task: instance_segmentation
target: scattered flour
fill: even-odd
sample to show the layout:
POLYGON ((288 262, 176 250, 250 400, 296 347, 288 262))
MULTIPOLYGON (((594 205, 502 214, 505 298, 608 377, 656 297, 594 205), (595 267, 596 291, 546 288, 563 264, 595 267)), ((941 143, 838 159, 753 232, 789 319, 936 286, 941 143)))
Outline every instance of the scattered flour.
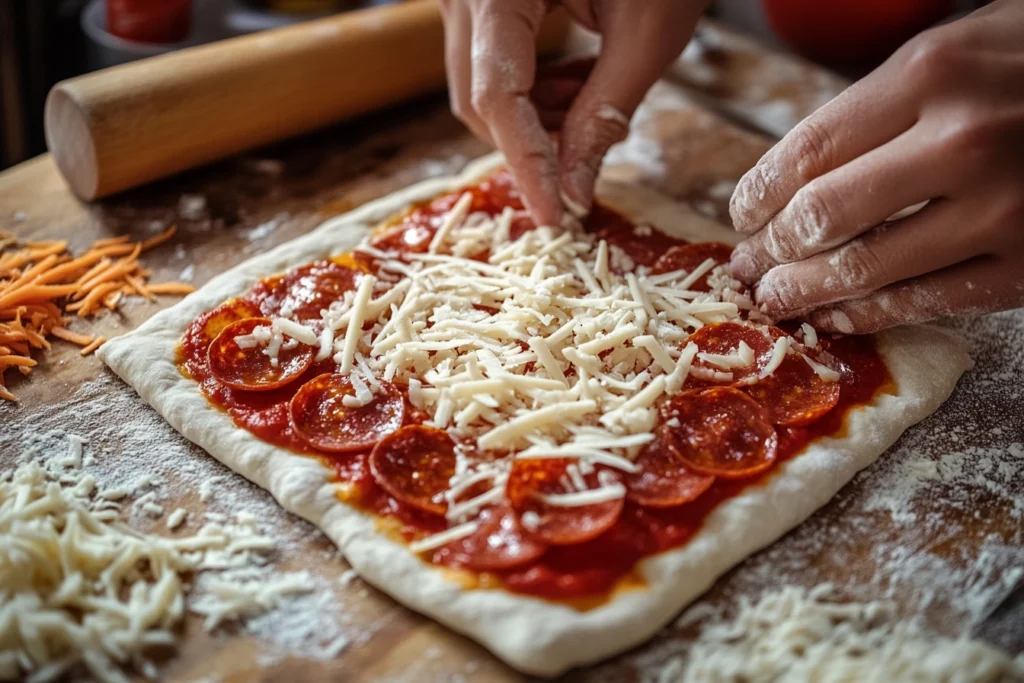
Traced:
POLYGON ((178 215, 185 220, 195 221, 200 220, 205 217, 208 206, 207 201, 205 196, 196 194, 184 194, 179 198, 178 209, 178 215))
POLYGON ((280 221, 276 218, 263 223, 247 231, 245 237, 248 241, 252 242, 264 239, 270 235, 276 230, 280 223, 280 221))

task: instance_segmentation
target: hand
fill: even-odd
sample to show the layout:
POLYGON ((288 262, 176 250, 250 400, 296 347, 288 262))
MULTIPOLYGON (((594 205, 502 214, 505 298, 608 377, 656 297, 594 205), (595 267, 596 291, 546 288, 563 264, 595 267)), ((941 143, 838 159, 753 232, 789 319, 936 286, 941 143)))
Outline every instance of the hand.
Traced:
POLYGON ((641 9, 633 0, 561 0, 574 20, 603 36, 601 51, 595 61, 537 73, 535 41, 542 20, 553 3, 546 0, 441 0, 446 32, 446 60, 452 111, 478 135, 503 151, 529 210, 538 224, 559 225, 565 207, 579 219, 588 212, 600 163, 608 147, 626 137, 629 119, 648 90, 684 47, 707 0, 645 0, 641 9), (546 129, 562 132, 557 154, 546 129))
POLYGON ((729 207, 736 229, 751 236, 735 249, 730 266, 734 277, 756 285, 755 297, 764 312, 776 320, 804 316, 814 325, 831 332, 862 333, 951 314, 982 313, 1024 305, 1024 2, 1001 0, 957 22, 925 32, 904 46, 882 66, 806 119, 773 148, 740 180, 729 207), (898 211, 926 201, 928 205, 909 217, 885 221, 898 211))

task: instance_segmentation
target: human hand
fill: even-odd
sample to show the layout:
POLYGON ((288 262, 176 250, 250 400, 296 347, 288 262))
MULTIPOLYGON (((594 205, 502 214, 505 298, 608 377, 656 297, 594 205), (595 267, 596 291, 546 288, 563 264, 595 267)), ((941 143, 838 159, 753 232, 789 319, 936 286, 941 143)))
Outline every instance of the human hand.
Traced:
POLYGON ((504 152, 527 207, 537 224, 558 225, 566 208, 579 219, 588 212, 600 164, 608 147, 626 137, 629 120, 642 98, 672 60, 681 53, 707 0, 646 0, 641 9, 629 0, 561 0, 573 20, 602 35, 602 50, 594 62, 552 68, 538 74, 535 47, 537 31, 553 3, 547 0, 441 0, 446 32, 446 61, 452 110, 476 134, 504 152), (557 154, 547 130, 561 132, 557 154))
POLYGON ((754 297, 765 313, 776 320, 800 316, 826 331, 860 334, 951 314, 982 313, 1024 305, 1024 2, 1001 0, 957 22, 927 31, 908 43, 879 68, 803 121, 769 152, 740 180, 729 207, 736 229, 751 236, 734 250, 730 268, 737 279, 757 284, 754 297), (889 216, 925 201, 929 203, 914 215, 886 222, 889 216))

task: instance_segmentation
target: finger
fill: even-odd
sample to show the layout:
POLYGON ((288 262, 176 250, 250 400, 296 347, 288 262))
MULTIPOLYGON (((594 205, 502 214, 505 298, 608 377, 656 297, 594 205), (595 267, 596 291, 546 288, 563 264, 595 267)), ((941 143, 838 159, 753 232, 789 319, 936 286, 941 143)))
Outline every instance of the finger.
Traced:
POLYGON ((749 234, 757 232, 792 199, 799 189, 812 180, 893 139, 911 127, 917 119, 918 111, 915 91, 907 86, 906 74, 900 72, 904 58, 894 57, 806 118, 765 154, 759 162, 741 178, 730 201, 730 214, 736 230, 749 234))
POLYGON ((450 107, 454 115, 470 128, 476 136, 493 145, 487 128, 473 109, 471 102, 472 64, 471 46, 472 32, 472 19, 470 11, 465 2, 449 0, 440 4, 445 27, 445 61, 450 107))
POLYGON ((943 147, 932 144, 922 126, 917 126, 893 140, 812 181, 798 190, 786 206, 768 221, 766 226, 736 248, 732 256, 730 269, 733 276, 745 282, 756 282, 765 272, 779 264, 797 262, 853 239, 905 208, 940 195, 950 182, 948 165, 939 158, 943 147))
POLYGON ((950 315, 974 315, 1002 310, 1024 305, 1024 276, 1017 265, 1008 260, 998 260, 992 257, 982 257, 922 277, 892 285, 863 298, 844 302, 823 308, 809 314, 808 321, 817 329, 828 332, 846 334, 865 334, 900 325, 923 322, 950 315))
POLYGON ((755 299, 763 312, 774 320, 785 320, 836 302, 864 297, 889 285, 937 271, 986 253, 990 246, 970 231, 957 229, 967 224, 975 213, 974 207, 965 202, 934 202, 921 212, 898 222, 885 224, 836 249, 796 263, 781 265, 767 272, 755 290, 755 299))
POLYGON ((527 208, 538 225, 559 225, 562 213, 558 192, 554 148, 529 97, 529 92, 534 83, 536 66, 535 37, 547 9, 544 0, 526 0, 514 3, 493 0, 474 5, 472 40, 473 65, 472 96, 473 107, 487 126, 493 140, 505 155, 527 208))
POLYGON ((602 160, 610 146, 622 140, 628 132, 629 122, 638 105, 669 63, 679 55, 688 39, 700 8, 698 3, 674 3, 667 5, 669 17, 663 12, 635 13, 624 3, 615 6, 630 14, 623 16, 602 18, 604 31, 601 51, 590 75, 566 116, 559 153, 559 174, 563 201, 568 209, 578 217, 586 214, 592 202, 595 183, 602 160), (666 23, 672 27, 667 41, 666 23))

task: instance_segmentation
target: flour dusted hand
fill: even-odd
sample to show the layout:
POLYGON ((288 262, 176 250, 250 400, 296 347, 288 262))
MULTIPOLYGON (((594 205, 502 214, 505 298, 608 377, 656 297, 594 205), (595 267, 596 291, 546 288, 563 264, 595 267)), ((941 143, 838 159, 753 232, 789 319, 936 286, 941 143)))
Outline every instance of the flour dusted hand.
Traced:
POLYGON ((542 0, 441 0, 446 34, 446 59, 451 105, 455 114, 480 137, 503 151, 533 218, 540 225, 559 225, 565 210, 579 218, 586 214, 592 201, 597 173, 607 148, 626 136, 630 117, 650 87, 684 47, 707 0, 647 0, 641 9, 630 0, 563 0, 559 3, 542 0), (596 59, 537 69, 535 39, 543 19, 554 4, 562 4, 576 22, 602 35, 602 50, 596 59), (562 133, 557 153, 548 131, 562 133))
POLYGON ((775 320, 804 316, 816 327, 833 332, 862 333, 951 314, 986 312, 1024 306, 1024 3, 1002 0, 957 22, 925 32, 907 44, 883 65, 800 124, 767 154, 739 183, 730 207, 736 229, 751 236, 735 250, 730 266, 735 277, 754 284, 757 303, 775 320), (928 202, 914 214, 901 211, 928 202))

